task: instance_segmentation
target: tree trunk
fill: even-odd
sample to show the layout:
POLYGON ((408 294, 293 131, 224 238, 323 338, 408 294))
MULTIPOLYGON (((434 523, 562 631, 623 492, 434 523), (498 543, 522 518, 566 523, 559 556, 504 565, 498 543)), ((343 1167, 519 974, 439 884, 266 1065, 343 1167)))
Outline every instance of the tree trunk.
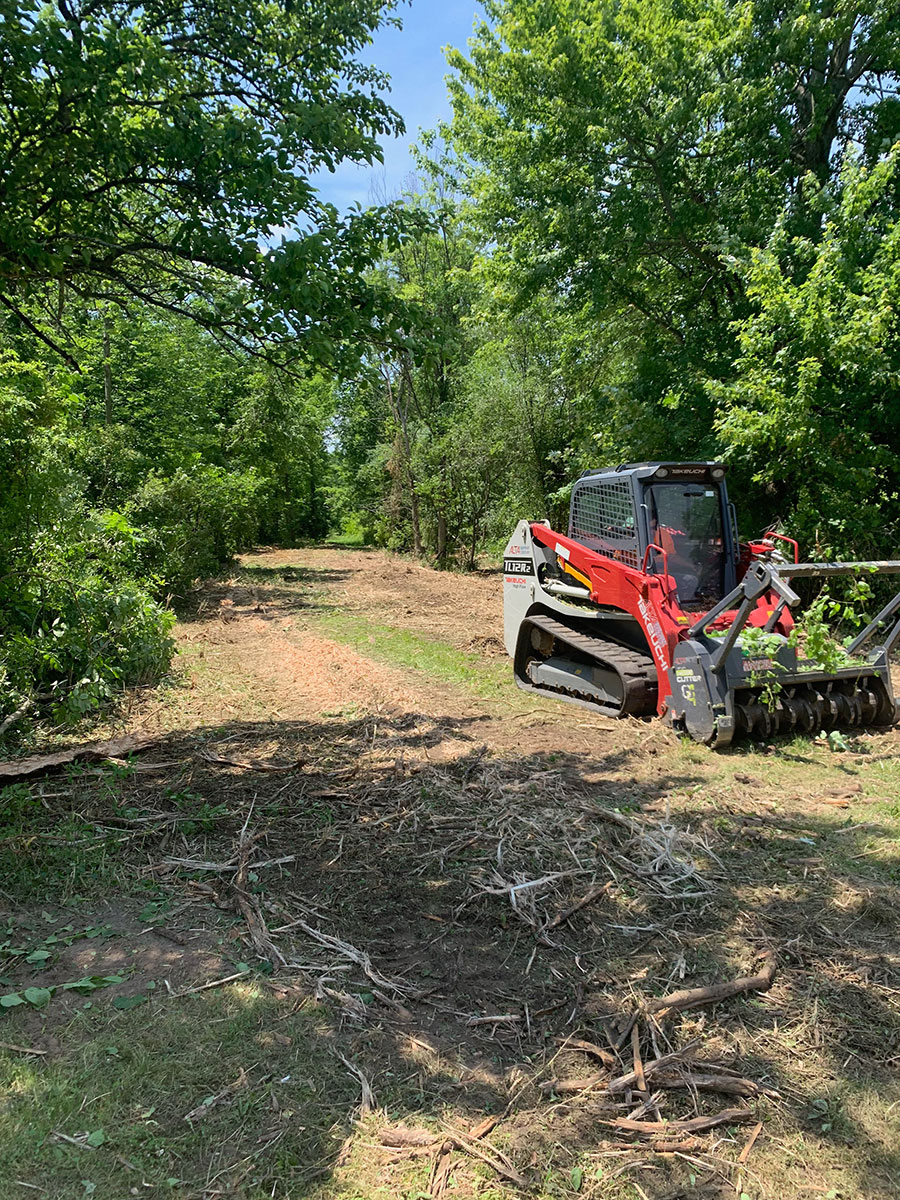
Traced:
POLYGON ((422 557, 423 551, 419 510, 419 503, 412 466, 411 451, 407 422, 407 415, 401 397, 396 397, 390 376, 389 368, 383 368, 389 404, 401 431, 401 442, 405 461, 403 465, 409 491, 410 515, 413 543, 413 552, 416 557, 422 557))
POLYGON ((113 418, 112 384, 110 362, 110 341, 108 319, 104 316, 103 343, 103 356, 104 402, 105 422, 107 426, 112 424, 113 418))

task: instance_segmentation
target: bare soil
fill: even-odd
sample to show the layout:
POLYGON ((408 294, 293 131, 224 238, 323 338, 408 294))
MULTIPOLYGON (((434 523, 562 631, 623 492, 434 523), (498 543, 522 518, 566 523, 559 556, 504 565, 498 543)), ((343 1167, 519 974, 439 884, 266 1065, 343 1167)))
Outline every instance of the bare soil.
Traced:
MULTIPOLYGON (((128 950, 129 996, 154 982, 153 1005, 247 966, 282 1007, 280 1029, 300 1004, 317 1003, 342 1055, 335 1101, 311 1163, 254 1154, 208 1184, 219 1149, 203 1144, 183 1196, 512 1196, 527 1188, 539 1196, 704 1196, 885 1198, 900 1195, 900 952, 898 948, 900 735, 895 731, 861 731, 845 755, 802 741, 714 753, 681 741, 660 721, 613 721, 516 692, 502 652, 501 577, 445 575, 372 550, 265 550, 245 556, 231 578, 207 585, 195 615, 178 623, 181 664, 176 686, 133 698, 124 722, 130 730, 156 733, 161 743, 109 785, 107 771, 84 772, 66 788, 66 802, 90 828, 127 834, 118 851, 126 875, 159 900, 160 915, 139 929, 140 903, 126 880, 77 905, 78 920, 111 921, 128 950), (778 963, 771 990, 655 1017, 649 1002, 672 990, 753 975, 769 951, 778 963), (610 1094, 605 1083, 680 1047, 683 1087, 610 1094), (655 1137, 612 1124, 619 1119, 675 1122, 734 1108, 746 1111, 709 1133, 655 1137), (692 1088, 690 1076, 719 1071, 750 1079, 760 1094, 746 1099, 692 1088), (397 1125, 437 1136, 432 1148, 385 1146, 397 1125), (482 1141, 445 1143, 448 1129, 464 1133, 490 1114, 498 1124, 482 1141), (592 1087, 570 1091, 571 1080, 592 1076, 592 1087), (572 1044, 600 1046, 606 1060, 572 1044)), ((34 1047, 63 1054, 70 1011, 54 1001, 41 1016, 12 1014, 34 1047)), ((122 950, 87 950, 74 942, 44 979, 122 966, 122 950)), ((59 786, 34 784, 49 820, 59 786)), ((251 1138, 235 1111, 221 1138, 251 1138)), ((214 1050, 214 1031, 197 1029, 203 1054, 214 1050)), ((29 970, 14 964, 14 985, 25 987, 29 970)), ((17 916, 36 927, 37 904, 17 916)))

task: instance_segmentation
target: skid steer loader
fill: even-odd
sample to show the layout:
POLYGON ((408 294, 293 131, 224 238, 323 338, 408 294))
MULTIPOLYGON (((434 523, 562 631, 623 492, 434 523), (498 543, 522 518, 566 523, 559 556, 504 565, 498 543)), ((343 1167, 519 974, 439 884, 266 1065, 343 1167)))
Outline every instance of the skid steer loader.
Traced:
POLYGON ((773 532, 750 544, 738 543, 734 510, 727 497, 724 464, 653 462, 585 473, 573 484, 568 535, 557 533, 545 522, 520 521, 506 548, 504 559, 504 639, 519 687, 614 716, 666 715, 676 729, 709 746, 726 747, 741 732, 761 739, 786 730, 814 734, 823 729, 892 724, 900 713, 892 688, 889 657, 900 636, 900 592, 847 647, 847 665, 828 672, 802 655, 790 636, 799 599, 790 582, 801 578, 900 573, 900 562, 800 563, 797 542, 773 532))

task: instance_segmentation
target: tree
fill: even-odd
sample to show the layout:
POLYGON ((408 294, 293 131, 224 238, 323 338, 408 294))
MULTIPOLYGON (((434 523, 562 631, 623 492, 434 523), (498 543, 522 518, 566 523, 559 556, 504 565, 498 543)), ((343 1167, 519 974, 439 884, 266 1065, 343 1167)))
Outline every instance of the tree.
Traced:
POLYGON ((816 205, 823 219, 821 237, 816 241, 790 232, 787 214, 765 246, 734 265, 743 275, 752 310, 737 328, 740 350, 733 379, 709 387, 718 405, 716 430, 741 483, 755 494, 755 509, 769 521, 785 516, 785 503, 791 504, 791 531, 803 540, 809 554, 831 552, 846 556, 876 557, 897 552, 900 527, 897 512, 900 479, 897 450, 900 435, 900 207, 897 203, 900 141, 889 156, 869 170, 853 158, 845 163, 839 199, 822 189, 816 205))
POLYGON ((896 108, 891 107, 900 59, 900 26, 891 0, 835 5, 832 0, 782 0, 751 5, 722 0, 489 0, 468 57, 452 52, 454 117, 451 134, 482 224, 508 256, 510 276, 520 297, 555 292, 574 310, 588 305, 609 358, 605 377, 615 400, 604 412, 620 455, 703 455, 716 451, 707 379, 728 379, 737 350, 731 323, 749 312, 743 274, 735 265, 745 247, 764 244, 783 211, 795 233, 814 239, 821 234, 821 215, 813 202, 818 186, 836 183, 840 159, 852 138, 875 148, 896 108))
POLYGON ((382 315, 361 277, 384 226, 384 214, 341 218, 317 199, 312 175, 341 161, 370 162, 380 157, 378 137, 403 130, 400 119, 378 94, 387 77, 356 58, 398 0, 144 0, 0 0, 4 31, 0 52, 0 302, 39 337, 59 350, 67 295, 121 303, 136 299, 200 321, 224 339, 258 349, 265 338, 302 339, 305 350, 328 359, 339 340, 370 332, 382 315))

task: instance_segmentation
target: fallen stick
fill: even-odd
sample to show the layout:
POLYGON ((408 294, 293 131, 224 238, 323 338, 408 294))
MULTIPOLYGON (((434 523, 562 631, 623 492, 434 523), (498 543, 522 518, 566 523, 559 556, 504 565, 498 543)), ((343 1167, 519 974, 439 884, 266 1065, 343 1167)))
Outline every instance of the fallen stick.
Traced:
POLYGON ((449 1130, 449 1137, 457 1148, 478 1158, 488 1164, 499 1175, 515 1185, 526 1189, 530 1187, 528 1180, 518 1173, 506 1157, 494 1147, 487 1148, 454 1130, 449 1130))
POLYGON ((692 1118, 687 1120, 667 1122, 653 1122, 637 1121, 623 1117, 601 1122, 606 1125, 644 1135, 686 1133, 690 1134, 704 1132, 725 1124, 745 1123, 754 1119, 755 1114, 748 1108, 725 1109, 717 1114, 692 1118))
POLYGON ((581 1092, 608 1083, 608 1076, 604 1073, 600 1073, 591 1076, 561 1080, 556 1078, 544 1081, 539 1084, 539 1090, 546 1095, 553 1093, 560 1095, 581 1092))
POLYGON ((19 708, 7 716, 0 724, 0 736, 2 736, 10 726, 20 719, 34 706, 35 702, 34 698, 27 698, 19 708))
POLYGON ((473 1027, 490 1024, 511 1023, 517 1023, 523 1020, 522 1015, 512 1014, 498 1014, 479 1017, 473 1017, 468 1019, 466 1023, 467 1027, 473 1027))
POLYGON ((759 1122, 751 1132, 747 1142, 741 1152, 738 1159, 738 1163, 742 1165, 746 1163, 755 1143, 763 1128, 763 1123, 759 1122))
MULTIPOLYGON (((694 1047, 700 1039, 698 1038, 690 1042, 682 1049, 672 1052, 644 1065, 643 1069, 645 1080, 650 1079, 660 1069, 675 1062, 686 1054, 688 1050, 694 1047)), ((623 1093, 628 1090, 635 1088, 637 1081, 637 1074, 633 1071, 611 1080, 608 1086, 610 1093, 615 1094, 623 1093)))
POLYGON ((206 751, 199 751, 197 757, 210 765, 235 767, 243 769, 275 773, 283 773, 298 769, 305 765, 306 759, 297 759, 290 762, 267 762, 256 759, 239 759, 220 756, 214 752, 206 751))
POLYGON ((441 1145, 433 1162, 429 1178, 429 1196, 434 1200, 440 1200, 448 1188, 450 1172, 452 1168, 452 1155, 455 1147, 452 1141, 446 1140, 441 1145))
MULTIPOLYGON (((680 1140, 674 1141, 654 1141, 641 1148, 646 1153, 671 1154, 707 1149, 707 1144, 700 1138, 688 1136, 680 1140)), ((619 1141, 608 1143, 612 1148, 633 1150, 635 1145, 634 1141, 619 1141)))
POLYGON ((568 908, 559 913, 544 926, 545 931, 557 928, 579 911, 609 891, 612 885, 612 881, 608 881, 601 885, 595 886, 568 908))
POLYGON ((238 866, 232 881, 236 904, 247 925, 251 942, 257 954, 265 960, 285 966, 286 960, 271 939, 257 896, 252 896, 247 889, 247 878, 250 867, 250 853, 260 834, 248 835, 242 834, 238 855, 238 866))
POLYGON ((631 1032, 631 1039, 633 1055, 633 1063, 636 1082, 636 1090, 642 1093, 647 1093, 647 1084, 640 1049, 640 1034, 638 1025, 635 1022, 631 1032))
POLYGON ((365 1116, 375 1107, 375 1096, 370 1082, 360 1068, 351 1062, 339 1051, 335 1050, 336 1055, 352 1075, 359 1083, 361 1088, 360 1111, 361 1118, 365 1116))
POLYGON ((727 1075, 713 1074, 706 1075, 689 1073, 682 1074, 653 1074, 653 1087, 670 1090, 680 1089, 702 1091, 744 1097, 755 1097, 761 1095, 778 1096, 776 1091, 762 1087, 751 1079, 727 1075))
POLYGON ((762 971, 755 976, 740 978, 729 982, 686 989, 668 994, 650 1002, 647 1010, 654 1013, 684 1010, 713 1003, 752 991, 767 991, 774 981, 777 965, 773 952, 769 951, 766 956, 767 961, 762 971))
POLYGON ((434 1145, 442 1140, 441 1136, 433 1134, 420 1130, 412 1130, 405 1127, 394 1128, 381 1130, 378 1135, 379 1142, 383 1145, 392 1148, 409 1148, 413 1147, 420 1148, 434 1145))
POLYGON ((0 1042, 0 1049, 6 1050, 11 1052, 32 1055, 43 1056, 48 1054, 47 1050, 31 1047, 20 1046, 12 1043, 0 1042))
POLYGON ((250 969, 241 971, 222 978, 210 981, 206 983, 189 988, 180 992, 171 993, 171 999, 180 998, 224 985, 244 978, 250 974, 250 969))
POLYGON ((242 1067, 238 1078, 215 1095, 208 1098, 184 1116, 183 1120, 190 1123, 203 1118, 216 1106, 229 1099, 238 1091, 248 1084, 248 1075, 242 1067))
POLYGON ((593 1043, 580 1039, 564 1038, 560 1037, 556 1039, 561 1048, 578 1050, 597 1058, 609 1068, 613 1068, 618 1065, 618 1060, 611 1052, 593 1043))

